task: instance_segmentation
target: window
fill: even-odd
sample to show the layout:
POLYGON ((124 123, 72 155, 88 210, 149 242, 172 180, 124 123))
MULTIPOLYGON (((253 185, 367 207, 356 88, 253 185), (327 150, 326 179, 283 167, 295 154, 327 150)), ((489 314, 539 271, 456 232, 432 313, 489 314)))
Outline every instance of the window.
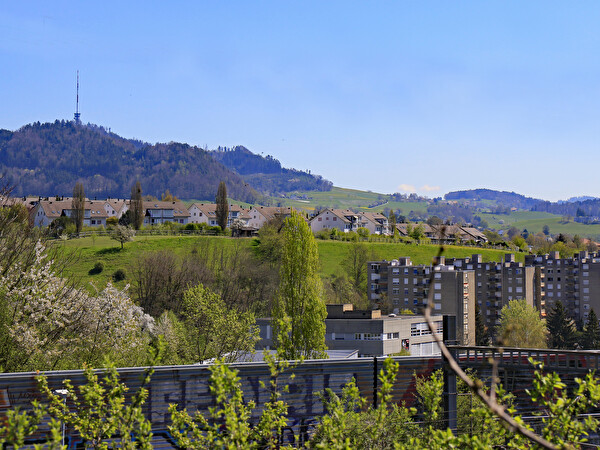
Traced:
POLYGON ((434 283, 434 289, 437 290, 441 290, 441 283, 434 283))
POLYGON ((441 300, 441 293, 435 293, 434 296, 434 300, 441 300))

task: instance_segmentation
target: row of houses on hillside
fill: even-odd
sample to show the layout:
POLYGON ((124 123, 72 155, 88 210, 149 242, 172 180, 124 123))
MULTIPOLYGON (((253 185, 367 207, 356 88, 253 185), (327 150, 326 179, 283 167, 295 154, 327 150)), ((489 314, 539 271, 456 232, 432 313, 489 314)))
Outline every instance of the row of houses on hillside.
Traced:
MULTIPOLYGON (((181 201, 155 201, 143 201, 144 225, 159 225, 168 222, 183 224, 193 223, 198 224, 204 223, 210 226, 217 226, 216 204, 207 203, 194 203, 188 207, 181 201)), ((249 231, 258 230, 266 223, 278 216, 285 218, 291 214, 291 208, 256 206, 247 210, 239 205, 229 204, 228 227, 231 227, 236 220, 240 221, 240 226, 249 231)), ((51 197, 34 201, 23 201, 30 210, 33 226, 44 227, 50 225, 53 221, 62 216, 70 217, 73 215, 72 198, 64 197, 51 197)), ((126 199, 86 200, 84 208, 84 226, 93 227, 106 226, 108 218, 113 217, 119 219, 130 209, 130 201, 126 199)))
MULTIPOLYGON (((360 228, 367 228, 371 234, 386 235, 393 235, 393 229, 390 225, 387 217, 380 213, 366 212, 355 212, 348 209, 332 209, 328 208, 321 211, 308 221, 314 234, 325 229, 337 229, 343 232, 355 232, 360 228)), ((453 243, 457 241, 464 242, 472 241, 478 243, 488 242, 486 236, 476 228, 456 225, 445 225, 431 226, 426 223, 414 224, 400 223, 395 225, 398 234, 402 237, 408 237, 412 228, 420 227, 423 236, 435 243, 453 243)))

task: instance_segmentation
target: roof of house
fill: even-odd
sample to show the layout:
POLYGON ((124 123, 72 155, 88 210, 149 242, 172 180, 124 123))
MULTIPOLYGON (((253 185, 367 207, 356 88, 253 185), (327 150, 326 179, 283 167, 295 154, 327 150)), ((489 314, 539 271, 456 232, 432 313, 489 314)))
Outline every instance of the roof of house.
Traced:
POLYGON ((174 217, 189 217, 190 215, 188 210, 185 206, 182 201, 143 201, 143 206, 144 210, 173 210, 174 217))
POLYGON ((60 217, 64 209, 65 210, 72 210, 72 198, 62 200, 58 200, 60 201, 49 199, 40 201, 39 207, 43 209, 44 215, 50 219, 54 219, 60 217))
POLYGON ((346 223, 350 223, 353 221, 348 218, 351 217, 355 217, 355 220, 358 219, 358 214, 348 209, 337 209, 327 208, 322 210, 308 221, 311 222, 316 219, 320 216, 328 211, 332 213, 342 221, 346 223))
MULTIPOLYGON (((105 205, 106 201, 104 200, 96 200, 92 201, 85 201, 85 210, 90 210, 90 218, 105 218, 109 217, 109 216, 105 209, 105 205)), ((72 209, 70 207, 65 209, 72 209)))
POLYGON ((372 222, 380 224, 384 223, 388 220, 386 216, 380 213, 376 212, 360 212, 359 214, 364 218, 372 222))
POLYGON ((426 236, 430 236, 434 234, 436 230, 428 224, 424 222, 419 223, 396 223, 396 227, 401 235, 407 235, 408 226, 411 226, 413 230, 417 226, 421 228, 426 236))
POLYGON ((263 215, 267 220, 271 220, 277 217, 282 215, 285 217, 291 215, 292 207, 277 207, 255 206, 249 211, 256 211, 263 215))
POLYGON ((122 199, 109 199, 105 200, 105 204, 106 203, 117 212, 119 211, 126 206, 129 202, 128 200, 122 199))
MULTIPOLYGON (((194 203, 188 208, 188 212, 194 206, 204 213, 205 215, 210 216, 216 216, 216 203, 194 203)), ((229 211, 236 211, 239 213, 238 216, 240 218, 249 218, 249 210, 244 208, 241 205, 231 204, 229 206, 229 211)))

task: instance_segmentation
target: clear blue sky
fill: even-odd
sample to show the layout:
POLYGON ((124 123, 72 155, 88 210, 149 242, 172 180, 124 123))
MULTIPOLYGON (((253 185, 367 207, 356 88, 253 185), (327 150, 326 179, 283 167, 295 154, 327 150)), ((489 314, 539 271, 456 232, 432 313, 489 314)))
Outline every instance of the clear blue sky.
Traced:
POLYGON ((106 126, 122 136, 153 142, 181 141, 204 147, 244 145, 255 152, 273 155, 286 166, 310 170, 332 180, 335 185, 387 193, 412 190, 437 197, 451 190, 487 187, 553 200, 579 195, 600 195, 600 88, 600 2, 471 1, 442 2, 392 1, 247 1, 33 2, 25 1, 4 2, 0 12, 0 128, 15 129, 29 122, 72 118, 75 107, 75 73, 80 70, 80 108, 83 121, 106 126))

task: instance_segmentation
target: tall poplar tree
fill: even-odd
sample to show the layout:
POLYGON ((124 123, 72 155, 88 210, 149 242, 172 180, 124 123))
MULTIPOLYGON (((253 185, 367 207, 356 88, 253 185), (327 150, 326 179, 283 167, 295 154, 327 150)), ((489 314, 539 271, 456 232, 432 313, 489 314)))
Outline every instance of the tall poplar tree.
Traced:
POLYGON ((71 209, 72 211, 71 217, 76 227, 76 232, 79 234, 83 226, 85 211, 85 194, 83 184, 77 181, 73 190, 72 207, 71 209))
POLYGON ((325 319, 327 315, 322 284, 318 271, 319 263, 318 249, 313 235, 306 221, 299 213, 292 211, 291 216, 286 219, 283 226, 282 253, 280 269, 280 281, 278 293, 273 310, 273 335, 279 356, 285 359, 314 358, 326 358, 325 331, 325 319))
POLYGON ((130 203, 131 217, 131 223, 135 230, 139 230, 143 224, 144 216, 143 203, 141 183, 137 180, 135 184, 132 188, 131 193, 130 203))
POLYGON ((219 184, 216 197, 216 212, 215 210, 218 225, 220 226, 223 231, 227 228, 227 226, 229 211, 227 196, 227 191, 225 182, 221 181, 219 184))

